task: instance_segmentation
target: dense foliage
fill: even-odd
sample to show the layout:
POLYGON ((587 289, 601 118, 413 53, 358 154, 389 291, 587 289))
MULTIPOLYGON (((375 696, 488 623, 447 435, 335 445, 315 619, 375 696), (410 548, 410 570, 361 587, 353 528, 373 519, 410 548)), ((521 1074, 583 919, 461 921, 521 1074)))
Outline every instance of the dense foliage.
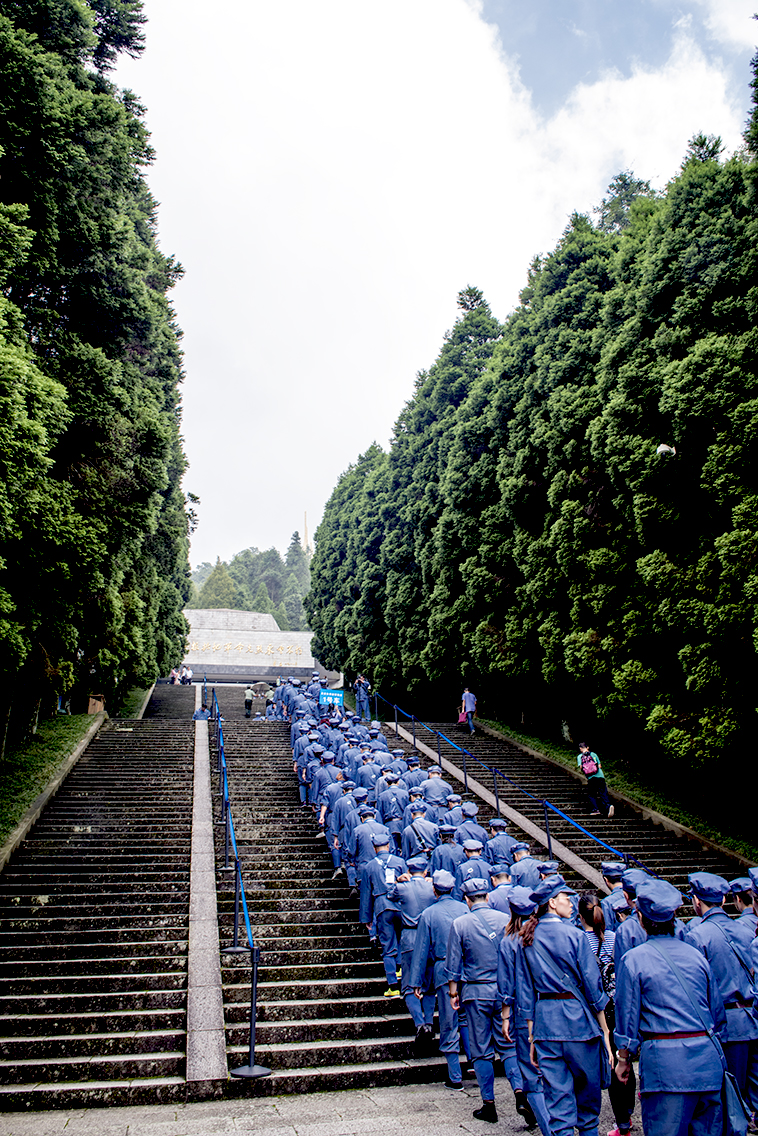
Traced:
POLYGON ((722 161, 718 138, 695 136, 679 172, 661 195, 627 171, 615 178, 593 224, 587 216, 573 216, 554 252, 534 260, 518 306, 500 330, 475 289, 460 294, 461 314, 429 375, 423 375, 397 423, 389 454, 374 445, 343 475, 333 493, 316 536, 312 589, 306 601, 318 656, 328 667, 367 673, 384 692, 416 707, 452 710, 464 681, 479 691, 484 715, 533 725, 555 735, 585 733, 672 777, 693 769, 708 784, 717 762, 751 750, 756 718, 755 674, 758 643, 758 166, 753 118, 745 151, 722 161))
POLYGON ((143 176, 152 154, 140 107, 131 93, 118 90, 105 75, 120 51, 137 55, 143 46, 141 0, 9 0, 0 14, 0 405, 0 667, 3 726, 20 733, 56 704, 56 694, 72 695, 74 704, 91 692, 104 693, 110 705, 127 686, 149 683, 182 657, 186 624, 181 610, 189 593, 188 514, 180 483, 186 466, 179 435, 181 363, 179 336, 167 295, 182 269, 156 246, 156 208, 143 176))
POLYGON ((298 531, 293 534, 284 559, 274 547, 264 551, 251 547, 235 555, 228 565, 218 558, 215 566, 205 561, 192 572, 193 596, 188 606, 201 609, 229 608, 273 614, 281 630, 301 631, 309 629, 303 603, 310 586, 310 557, 302 546, 298 531))

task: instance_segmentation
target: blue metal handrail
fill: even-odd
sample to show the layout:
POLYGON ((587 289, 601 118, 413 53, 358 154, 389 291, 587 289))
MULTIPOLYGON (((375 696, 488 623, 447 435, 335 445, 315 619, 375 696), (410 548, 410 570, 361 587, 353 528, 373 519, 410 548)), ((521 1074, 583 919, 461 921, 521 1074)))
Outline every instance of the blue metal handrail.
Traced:
POLYGON ((271 1069, 255 1064, 255 1047, 257 1012, 257 991, 260 950, 253 937, 231 808, 222 719, 215 689, 212 692, 212 718, 216 724, 222 817, 225 828, 225 861, 224 870, 229 870, 229 846, 231 842, 234 857, 235 889, 234 928, 232 945, 221 949, 223 953, 235 954, 251 952, 251 998, 248 1055, 248 1065, 230 1071, 232 1076, 248 1079, 271 1076, 271 1069), (240 906, 243 913, 248 947, 239 945, 240 906))
POLYGON ((438 759, 440 756, 440 739, 444 740, 463 756, 464 785, 468 792, 468 780, 467 757, 493 776, 498 817, 500 813, 500 803, 497 788, 497 777, 500 777, 514 788, 532 800, 542 803, 544 810, 545 828, 549 855, 552 859, 552 844, 548 816, 548 809, 553 811, 579 831, 618 858, 628 864, 632 862, 652 875, 657 876, 656 872, 642 863, 632 854, 623 852, 594 835, 546 798, 539 797, 524 788, 496 767, 488 765, 469 751, 455 742, 442 732, 437 730, 395 704, 390 702, 377 692, 374 692, 375 706, 375 715, 377 710, 377 700, 381 700, 385 705, 394 711, 395 729, 397 733, 399 712, 412 722, 413 730, 413 744, 416 748, 416 726, 419 726, 436 736, 438 759))

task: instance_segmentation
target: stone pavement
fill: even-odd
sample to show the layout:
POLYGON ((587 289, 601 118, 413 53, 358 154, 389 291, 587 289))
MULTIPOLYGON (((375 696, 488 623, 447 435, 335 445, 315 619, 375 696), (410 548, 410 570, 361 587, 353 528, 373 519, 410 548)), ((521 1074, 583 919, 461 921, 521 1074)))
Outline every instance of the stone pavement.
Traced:
MULTIPOLYGON (((0 1114, 0 1136, 220 1136, 224 1134, 253 1133, 257 1136, 457 1136, 469 1132, 479 1136, 488 1131, 495 1136, 521 1136, 528 1131, 515 1111, 513 1093, 505 1080, 499 1077, 496 1083, 496 1101, 500 1118, 497 1126, 473 1120, 472 1112, 481 1102, 473 1083, 462 1093, 453 1093, 439 1085, 415 1085, 349 1091, 201 1102, 184 1105, 147 1106, 0 1114)), ((605 1093, 599 1131, 602 1136, 615 1126, 605 1093)))

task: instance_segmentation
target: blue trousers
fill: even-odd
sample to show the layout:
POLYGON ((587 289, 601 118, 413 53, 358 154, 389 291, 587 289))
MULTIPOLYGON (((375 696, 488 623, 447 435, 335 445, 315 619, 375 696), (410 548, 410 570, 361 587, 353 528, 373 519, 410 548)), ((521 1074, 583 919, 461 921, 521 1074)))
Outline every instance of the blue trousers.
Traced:
POLYGON ((399 950, 400 916, 398 911, 389 909, 380 913, 375 919, 375 931, 381 947, 388 986, 394 987, 398 985, 396 973, 398 968, 399 950))
POLYGON ((641 1115, 645 1136, 721 1136, 723 1123, 720 1092, 700 1093, 642 1093, 641 1098, 641 1115))
POLYGON ((362 696, 358 695, 356 697, 356 712, 362 720, 365 716, 367 720, 370 718, 369 711, 369 702, 367 694, 362 696))
MULTIPOLYGON (((464 1002, 469 1034, 471 1056, 484 1101, 493 1099, 492 1095, 485 1095, 485 1089, 480 1074, 484 1072, 482 1063, 488 1064, 491 1070, 496 1054, 502 1059, 507 1077, 515 1091, 523 1089, 523 1082, 518 1063, 515 1043, 507 1043, 502 1033, 501 1012, 501 1002, 495 997, 491 999, 480 999, 464 1002)), ((487 1085, 489 1089, 489 1075, 486 1076, 487 1085)))
MULTIPOLYGON (((602 1037, 586 1041, 535 1041, 535 1047, 543 1081, 545 1101, 551 1124, 551 1136, 574 1136, 575 1128, 583 1136, 597 1136, 602 1094, 602 1037)), ((645 1127, 646 1136, 650 1135, 645 1127)))

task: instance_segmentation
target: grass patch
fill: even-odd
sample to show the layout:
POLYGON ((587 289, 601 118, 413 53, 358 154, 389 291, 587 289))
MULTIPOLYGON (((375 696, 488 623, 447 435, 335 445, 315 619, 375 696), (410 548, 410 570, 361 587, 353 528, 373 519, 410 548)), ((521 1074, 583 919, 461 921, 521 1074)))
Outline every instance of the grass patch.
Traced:
POLYGON ((117 711, 113 716, 120 718, 135 718, 139 712, 150 688, 133 688, 125 695, 123 700, 117 711))
MULTIPOLYGON (((720 825, 719 821, 687 808, 669 794, 637 778, 628 767, 612 757, 600 754, 602 765, 609 787, 626 795, 638 803, 661 813, 675 821, 692 829, 706 838, 751 860, 758 861, 758 845, 748 837, 738 833, 729 835, 720 825)), ((503 722, 482 719, 483 723, 544 754, 570 769, 578 772, 576 761, 578 746, 562 745, 524 733, 503 722)))
POLYGON ((0 844, 4 841, 39 794, 53 777, 58 769, 69 756, 83 736, 93 719, 89 714, 60 716, 40 721, 36 736, 24 747, 8 748, 4 759, 0 764, 0 844))

